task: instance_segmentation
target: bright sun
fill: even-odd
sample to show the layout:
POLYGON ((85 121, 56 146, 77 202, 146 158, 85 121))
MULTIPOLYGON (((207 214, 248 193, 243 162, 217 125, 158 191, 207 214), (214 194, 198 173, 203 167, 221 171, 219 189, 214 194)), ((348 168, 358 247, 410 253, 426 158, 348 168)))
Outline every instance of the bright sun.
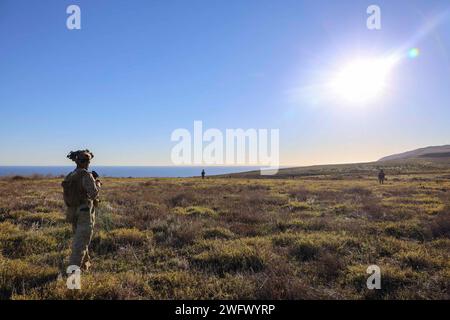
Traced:
POLYGON ((330 84, 334 94, 345 100, 345 102, 362 104, 370 102, 382 94, 387 84, 387 78, 393 66, 393 62, 388 59, 359 59, 345 66, 340 70, 336 74, 332 79, 330 84))

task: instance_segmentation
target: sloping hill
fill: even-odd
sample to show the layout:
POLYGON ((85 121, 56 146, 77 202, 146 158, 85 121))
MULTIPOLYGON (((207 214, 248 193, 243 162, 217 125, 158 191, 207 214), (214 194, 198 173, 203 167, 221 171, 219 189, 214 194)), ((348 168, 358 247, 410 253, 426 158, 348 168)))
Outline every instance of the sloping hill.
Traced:
POLYGON ((450 172, 450 144, 443 146, 436 146, 423 148, 399 154, 388 156, 374 162, 360 163, 320 165, 300 167, 284 168, 279 170, 278 174, 271 176, 267 176, 261 175, 259 170, 228 175, 222 175, 222 177, 251 178, 285 178, 308 177, 317 177, 328 178, 332 177, 336 179, 359 176, 376 176, 378 170, 382 168, 390 175, 446 172, 450 172))
POLYGON ((384 157, 378 160, 379 161, 401 160, 419 158, 443 158, 450 157, 450 145, 445 145, 441 146, 431 146, 410 151, 405 152, 384 157))
POLYGON ((337 179, 370 176, 375 176, 382 167, 388 175, 428 173, 450 173, 450 158, 443 158, 438 161, 422 158, 415 159, 395 160, 390 160, 379 162, 358 163, 348 164, 323 165, 286 168, 280 169, 276 175, 270 176, 261 175, 259 170, 225 175, 221 175, 221 177, 246 178, 260 178, 264 179, 277 178, 294 178, 303 177, 332 178, 337 179))

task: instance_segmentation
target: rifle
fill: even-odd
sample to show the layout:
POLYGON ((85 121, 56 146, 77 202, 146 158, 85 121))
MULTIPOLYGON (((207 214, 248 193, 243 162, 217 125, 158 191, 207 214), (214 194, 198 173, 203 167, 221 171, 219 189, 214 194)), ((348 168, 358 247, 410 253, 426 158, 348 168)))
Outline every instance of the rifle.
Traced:
POLYGON ((95 171, 92 171, 92 174, 94 178, 95 179, 99 178, 99 174, 95 171))
MULTIPOLYGON (((97 180, 101 187, 101 182, 99 179, 98 181, 99 175, 96 171, 92 171, 92 175, 96 181, 97 183, 97 180)), ((98 198, 94 200, 94 206, 96 207, 100 204, 101 200, 98 198)))

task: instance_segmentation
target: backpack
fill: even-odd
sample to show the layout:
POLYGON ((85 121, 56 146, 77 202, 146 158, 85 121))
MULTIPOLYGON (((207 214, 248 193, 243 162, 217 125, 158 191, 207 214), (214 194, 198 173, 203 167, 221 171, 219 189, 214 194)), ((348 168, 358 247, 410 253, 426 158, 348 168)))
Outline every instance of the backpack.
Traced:
POLYGON ((63 196, 66 206, 71 207, 76 207, 82 204, 83 197, 82 193, 81 182, 82 176, 79 172, 75 171, 66 176, 62 183, 63 191, 63 196))

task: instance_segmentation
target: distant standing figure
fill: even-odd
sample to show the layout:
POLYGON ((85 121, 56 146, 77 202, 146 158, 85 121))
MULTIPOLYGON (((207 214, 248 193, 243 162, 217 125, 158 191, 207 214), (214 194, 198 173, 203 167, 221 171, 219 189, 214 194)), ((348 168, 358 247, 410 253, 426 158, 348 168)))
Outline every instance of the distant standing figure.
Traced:
POLYGON ((205 170, 203 169, 201 173, 202 179, 206 178, 205 177, 205 170))
POLYGON ((89 172, 88 169, 91 159, 95 156, 88 150, 78 150, 80 151, 70 152, 67 157, 76 163, 77 167, 74 171, 67 175, 62 183, 64 194, 64 200, 67 207, 66 216, 67 222, 72 223, 73 237, 71 255, 69 259, 69 266, 75 265, 85 271, 88 270, 91 264, 88 252, 88 248, 92 238, 95 221, 95 209, 99 203, 98 196, 101 184, 97 174, 89 172))
POLYGON ((385 177, 385 173, 384 173, 383 169, 381 169, 378 174, 379 185, 380 184, 384 184, 385 177))

